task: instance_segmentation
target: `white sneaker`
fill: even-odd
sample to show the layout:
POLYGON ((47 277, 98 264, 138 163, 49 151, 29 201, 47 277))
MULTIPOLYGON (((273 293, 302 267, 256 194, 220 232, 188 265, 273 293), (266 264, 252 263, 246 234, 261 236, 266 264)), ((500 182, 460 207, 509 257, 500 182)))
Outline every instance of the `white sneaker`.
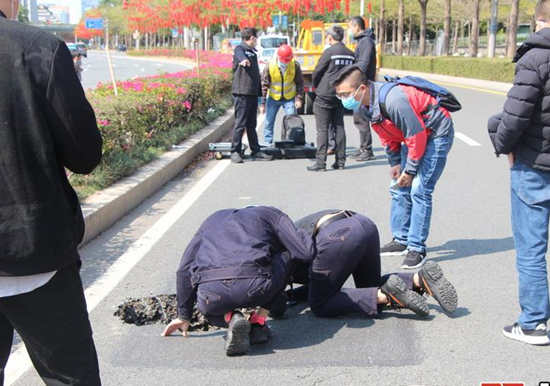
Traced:
POLYGON ((509 338, 533 345, 546 345, 550 344, 550 340, 547 329, 546 324, 540 322, 535 329, 531 330, 524 329, 517 323, 509 326, 504 327, 502 331, 504 335, 509 338))

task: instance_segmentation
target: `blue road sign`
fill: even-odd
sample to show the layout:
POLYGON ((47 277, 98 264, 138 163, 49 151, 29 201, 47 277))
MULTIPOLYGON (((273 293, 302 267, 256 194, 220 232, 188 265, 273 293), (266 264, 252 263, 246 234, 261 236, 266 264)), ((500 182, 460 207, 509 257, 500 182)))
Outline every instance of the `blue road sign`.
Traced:
POLYGON ((102 18, 89 18, 85 20, 85 25, 87 29, 104 29, 104 19, 102 18))
POLYGON ((288 17, 287 15, 283 15, 282 17, 281 26, 282 29, 287 29, 288 27, 288 17))

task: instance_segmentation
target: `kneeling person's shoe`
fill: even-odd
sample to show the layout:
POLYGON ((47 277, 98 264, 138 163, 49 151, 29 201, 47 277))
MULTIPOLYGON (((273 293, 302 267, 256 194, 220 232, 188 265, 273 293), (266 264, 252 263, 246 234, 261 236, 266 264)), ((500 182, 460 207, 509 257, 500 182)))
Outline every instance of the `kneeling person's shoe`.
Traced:
POLYGON ((404 269, 414 269, 422 267, 426 261, 426 255, 427 254, 412 250, 408 250, 407 254, 405 258, 402 263, 401 268, 404 269))
POLYGON ((405 245, 400 243, 394 239, 393 240, 386 244, 380 248, 380 255, 383 256, 402 255, 407 253, 407 246, 405 245))
POLYGON ((226 355, 231 356, 243 355, 247 353, 250 345, 250 339, 249 335, 251 330, 251 325, 240 312, 234 312, 231 317, 228 328, 226 341, 225 345, 226 355))
POLYGON ((517 323, 509 326, 504 327, 502 331, 505 337, 533 345, 546 345, 550 344, 550 340, 547 329, 546 324, 540 322, 535 329, 530 330, 524 329, 517 323))
POLYGON ((389 300, 388 304, 389 308, 408 308, 418 315, 424 317, 429 316, 429 308, 425 298, 416 292, 408 289, 404 281, 399 277, 395 275, 391 275, 386 282, 382 285, 381 290, 389 300))
POLYGON ((445 278, 443 272, 438 264, 432 261, 427 261, 418 273, 420 280, 421 287, 420 288, 421 293, 427 293, 431 296, 438 302, 445 312, 451 314, 457 309, 457 301, 458 299, 456 290, 452 284, 445 278))
POLYGON ((259 151, 257 152, 252 154, 251 157, 256 160, 267 161, 269 161, 273 160, 273 156, 268 154, 261 151, 259 151))
POLYGON ((267 343, 271 338, 271 331, 267 324, 262 325, 258 324, 252 324, 250 334, 250 344, 254 345, 259 344, 267 343))

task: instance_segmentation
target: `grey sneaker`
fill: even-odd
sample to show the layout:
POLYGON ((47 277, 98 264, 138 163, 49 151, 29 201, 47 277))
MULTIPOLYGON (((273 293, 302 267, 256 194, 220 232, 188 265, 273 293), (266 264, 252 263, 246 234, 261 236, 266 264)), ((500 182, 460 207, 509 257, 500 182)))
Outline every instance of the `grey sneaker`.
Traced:
POLYGON ((254 160, 267 161, 271 161, 273 160, 273 156, 268 154, 261 151, 257 151, 259 152, 253 153, 252 152, 251 156, 254 160))
POLYGON ((548 333, 547 328, 545 323, 539 323, 535 329, 531 330, 524 329, 517 323, 509 326, 504 327, 502 331, 504 336, 512 339, 533 345, 546 345, 550 344, 550 338, 548 337, 548 333))
POLYGON ((452 284, 444 277, 443 272, 438 264, 433 261, 427 261, 418 273, 419 275, 421 285, 420 289, 421 293, 427 293, 435 299, 440 305, 444 311, 450 314, 456 310, 457 306, 457 299, 458 299, 456 290, 452 284))
POLYGON ((231 154, 231 161, 234 163, 238 163, 236 164, 243 163, 243 160, 241 156, 238 152, 234 152, 232 153, 231 154))
POLYGON ((407 246, 398 242, 394 239, 392 239, 392 241, 388 243, 381 247, 380 251, 380 255, 382 256, 403 255, 407 253, 407 246))
POLYGON ((418 315, 424 317, 429 316, 429 308, 425 298, 416 292, 408 289, 404 281, 399 276, 391 275, 385 283, 384 283, 380 289, 385 294, 389 301, 388 308, 408 308, 418 315))
POLYGON ((401 268, 404 269, 416 269, 422 267, 426 261, 426 255, 425 253, 421 253, 413 250, 408 250, 407 254, 405 258, 402 263, 401 268))
POLYGON ((368 150, 366 151, 362 151, 361 154, 355 157, 354 156, 355 161, 361 162, 366 161, 368 161, 376 159, 376 158, 373 152, 368 150))
POLYGON ((229 323, 225 345, 226 355, 229 356, 243 355, 247 353, 250 345, 250 337, 251 325, 240 312, 234 312, 229 323))

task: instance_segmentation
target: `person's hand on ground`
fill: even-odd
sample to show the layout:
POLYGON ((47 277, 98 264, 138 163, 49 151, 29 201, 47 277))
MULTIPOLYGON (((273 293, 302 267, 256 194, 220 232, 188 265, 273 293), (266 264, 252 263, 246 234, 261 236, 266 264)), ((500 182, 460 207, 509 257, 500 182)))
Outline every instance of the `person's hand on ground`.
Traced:
POLYGON ((296 109, 300 109, 302 106, 303 105, 301 100, 297 100, 296 99, 295 104, 296 109))
POLYGON ((401 187, 408 187, 412 185, 412 183, 414 176, 410 175, 406 173, 402 173, 398 180, 397 181, 397 185, 401 187))
POLYGON ((175 319, 170 322, 170 323, 165 329, 162 334, 163 335, 160 335, 165 337, 170 335, 176 331, 177 330, 181 331, 182 335, 185 337, 189 336, 188 335, 188 329, 190 325, 191 324, 187 321, 179 319, 175 319))
POLYGON ((514 164, 515 160, 515 157, 513 153, 508 153, 510 154, 507 154, 508 159, 510 168, 512 168, 514 164))
POLYGON ((247 67, 251 65, 250 61, 247 59, 244 60, 239 63, 240 66, 247 67))
POLYGON ((401 169, 400 165, 396 165, 390 168, 390 175, 393 180, 397 180, 399 177, 401 173, 401 169))

